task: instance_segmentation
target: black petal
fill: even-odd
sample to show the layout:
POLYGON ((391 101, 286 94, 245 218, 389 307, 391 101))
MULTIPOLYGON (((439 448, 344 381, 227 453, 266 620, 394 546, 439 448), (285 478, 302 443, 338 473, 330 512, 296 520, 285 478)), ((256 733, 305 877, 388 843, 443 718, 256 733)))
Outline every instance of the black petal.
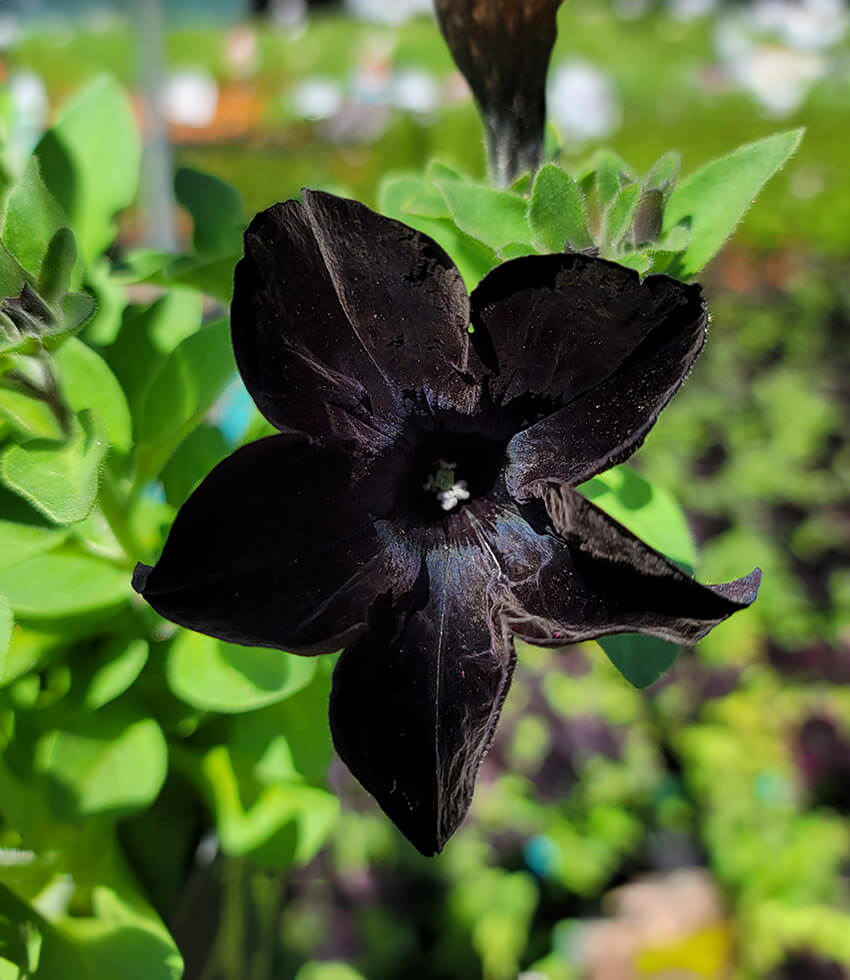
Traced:
POLYGON ((402 595, 416 579, 420 560, 383 525, 373 525, 359 495, 349 482, 350 465, 339 452, 313 447, 300 436, 272 436, 247 445, 219 464, 185 503, 174 522, 160 560, 153 568, 138 565, 133 585, 160 614, 183 626, 239 644, 272 647, 309 655, 336 651, 361 633, 375 598, 384 593, 402 595))
POLYGON ((526 515, 549 553, 525 580, 510 583, 517 605, 507 616, 512 633, 536 645, 557 646, 621 632, 645 633, 679 644, 693 644, 730 615, 749 606, 756 598, 761 572, 757 569, 744 578, 720 585, 702 585, 570 488, 550 486, 545 492, 545 505, 537 499, 525 507, 526 515))
POLYGON ((507 184, 522 172, 537 170, 542 155, 545 121, 545 88, 548 65, 556 34, 556 14, 562 0, 434 0, 441 29, 458 67, 468 82, 478 104, 486 126, 493 175, 498 183, 507 184))
POLYGON ((500 623, 500 596, 487 585, 492 573, 475 547, 433 550, 428 556, 414 601, 403 608, 385 608, 375 615, 367 633, 338 660, 329 707, 333 741, 344 762, 411 842, 426 856, 439 852, 468 812, 479 766, 491 742, 516 660, 511 642, 500 623))
POLYGON ((305 189, 303 205, 291 200, 256 215, 245 235, 245 256, 237 266, 232 311, 233 342, 240 373, 259 408, 278 429, 303 431, 313 438, 345 445, 373 456, 398 432, 404 392, 422 393, 429 402, 467 410, 474 401, 475 388, 461 376, 467 369, 469 301, 460 275, 445 252, 430 238, 394 220, 382 217, 356 202, 305 189))
POLYGON ((516 435, 509 445, 508 487, 514 495, 527 498, 534 483, 551 479, 574 485, 628 457, 639 446, 664 407, 682 383, 704 342, 708 317, 699 286, 687 285, 665 276, 650 276, 641 282, 635 271, 597 257, 574 254, 524 257, 501 265, 486 277, 472 295, 473 343, 493 375, 488 383, 495 400, 509 401, 528 392, 540 397, 542 419, 516 435))

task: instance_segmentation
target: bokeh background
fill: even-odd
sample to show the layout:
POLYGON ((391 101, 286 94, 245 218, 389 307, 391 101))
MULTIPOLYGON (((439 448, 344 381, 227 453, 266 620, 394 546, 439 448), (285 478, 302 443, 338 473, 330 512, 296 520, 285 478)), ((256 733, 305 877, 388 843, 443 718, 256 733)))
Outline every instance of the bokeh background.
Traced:
MULTIPOLYGON (((546 652, 524 648, 496 741, 482 771, 471 817, 439 859, 420 859, 330 755, 320 687, 288 719, 289 750, 339 795, 343 806, 325 845, 306 865, 277 861, 259 843, 240 857, 222 857, 209 814, 187 799, 178 764, 152 808, 121 823, 120 838, 137 876, 184 952, 189 980, 425 980, 608 980, 698 978, 833 980, 850 977, 850 603, 850 12, 841 0, 764 0, 726 4, 703 0, 564 0, 550 73, 549 109, 571 165, 605 144, 643 172, 669 148, 682 152, 684 174, 744 141, 803 124, 808 129, 800 151, 770 184, 703 279, 714 311, 710 340, 693 374, 633 461, 636 469, 680 499, 700 548, 700 578, 720 582, 762 565, 765 581, 757 604, 681 655, 670 673, 644 692, 630 688, 596 646, 546 652)), ((342 4, 278 0, 252 8, 238 0, 118 0, 4 0, 0 8, 0 95, 12 162, 23 161, 64 101, 105 70, 129 89, 148 145, 137 204, 122 214, 114 254, 141 246, 175 250, 192 236, 192 220, 173 200, 170 174, 181 165, 215 174, 238 188, 246 216, 309 185, 347 194, 374 206, 383 174, 420 170, 434 157, 473 176, 485 174, 483 134, 466 88, 441 40, 427 0, 355 0, 342 4)), ((248 409, 238 384, 215 407, 210 421, 229 437, 244 430, 248 409)), ((275 706, 241 714, 230 738, 244 746, 276 726, 275 706)))

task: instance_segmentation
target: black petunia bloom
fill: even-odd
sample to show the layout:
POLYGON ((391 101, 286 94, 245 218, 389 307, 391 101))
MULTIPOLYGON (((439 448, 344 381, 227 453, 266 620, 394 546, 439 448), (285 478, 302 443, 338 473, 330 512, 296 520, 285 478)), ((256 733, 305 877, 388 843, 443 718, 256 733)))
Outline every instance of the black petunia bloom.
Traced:
POLYGON ((453 263, 434 240, 352 201, 305 190, 302 204, 289 200, 258 215, 245 234, 245 256, 236 268, 231 330, 239 372, 261 411, 282 432, 241 448, 212 471, 179 512, 157 566, 138 566, 133 583, 156 610, 176 623, 235 643, 273 647, 307 656, 344 649, 335 669, 329 715, 334 742, 342 759, 413 844, 426 855, 439 851, 468 811, 478 768, 491 742, 515 663, 513 637, 552 647, 623 631, 636 631, 690 644, 755 598, 760 573, 720 586, 702 586, 582 497, 573 487, 633 453, 689 370, 704 341, 707 314, 699 289, 659 275, 644 280, 620 265, 578 253, 523 257, 496 267, 469 296, 453 263))

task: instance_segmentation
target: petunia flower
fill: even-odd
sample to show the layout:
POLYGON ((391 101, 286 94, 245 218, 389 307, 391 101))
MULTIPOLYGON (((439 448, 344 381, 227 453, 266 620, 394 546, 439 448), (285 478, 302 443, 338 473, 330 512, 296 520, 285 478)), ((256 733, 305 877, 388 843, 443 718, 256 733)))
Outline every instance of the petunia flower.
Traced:
POLYGON ((521 173, 536 170, 542 158, 546 114, 545 93, 547 70, 557 31, 556 14, 562 0, 434 0, 438 22, 456 63, 471 89, 484 121, 493 178, 498 184, 508 184, 521 173))
POLYGON ((491 271, 469 296, 451 259, 433 240, 354 201, 305 190, 302 203, 287 201, 258 214, 245 234, 245 255, 236 268, 231 333, 239 371, 258 408, 281 433, 246 445, 215 468, 179 511, 157 565, 138 565, 133 584, 154 608, 173 622, 234 643, 277 648, 307 656, 339 651, 330 700, 330 726, 338 754, 411 842, 427 856, 440 850, 469 809, 477 772, 493 736, 515 664, 514 638, 556 647, 628 630, 688 645, 755 598, 760 572, 725 585, 702 586, 580 495, 574 487, 633 453, 685 377, 704 341, 708 316, 699 287, 656 275, 641 281, 633 270, 581 253, 528 256, 507 262, 491 271))

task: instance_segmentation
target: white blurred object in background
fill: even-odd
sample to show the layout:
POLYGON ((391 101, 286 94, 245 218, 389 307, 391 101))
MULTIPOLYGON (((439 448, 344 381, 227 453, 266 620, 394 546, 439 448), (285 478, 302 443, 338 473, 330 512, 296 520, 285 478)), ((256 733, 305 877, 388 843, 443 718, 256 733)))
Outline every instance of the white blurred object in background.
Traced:
POLYGON ((670 11, 673 18, 680 21, 687 21, 707 16, 714 12, 718 4, 718 0, 670 0, 670 11))
POLYGON ((12 14, 4 12, 0 12, 0 52, 9 48, 18 40, 20 32, 19 20, 12 14))
POLYGON ((831 60, 828 50, 843 38, 847 30, 848 15, 842 0, 758 0, 749 7, 725 13, 719 20, 715 32, 715 49, 729 80, 751 95, 770 115, 781 116, 794 112, 802 104, 813 84, 829 73, 831 60))
POLYGON ((292 109, 297 116, 312 121, 319 121, 331 118, 340 112, 343 102, 343 93, 339 84, 333 79, 322 76, 312 76, 307 78, 294 89, 291 96, 292 109))
POLYGON ((440 90, 436 79, 429 73, 419 69, 410 69, 397 70, 392 77, 390 87, 390 103, 399 109, 421 115, 430 115, 438 108, 440 101, 440 90))
POLYGON ((198 128, 203 128, 211 125, 215 118, 218 106, 219 91, 217 82, 211 74, 201 69, 185 69, 169 75, 162 91, 162 100, 163 110, 169 123, 198 128))
POLYGON ((734 80, 745 90, 749 92, 769 114, 780 117, 792 113, 801 105, 813 83, 822 77, 826 69, 826 60, 820 53, 776 46, 762 45, 731 61, 727 67, 734 80))
POLYGON ((9 76, 8 85, 12 106, 9 138, 8 143, 13 166, 23 162, 33 150, 48 122, 49 110, 49 102, 46 87, 40 76, 29 70, 23 70, 9 76))
POLYGON ((370 21, 382 23, 399 24, 417 15, 432 15, 433 11, 432 0, 345 0, 348 11, 358 18, 370 21))
POLYGON ((551 76, 547 94, 547 104, 549 115, 565 139, 580 141, 604 138, 620 127, 621 111, 612 80, 608 76, 588 62, 580 61, 568 61, 557 66, 551 76))

